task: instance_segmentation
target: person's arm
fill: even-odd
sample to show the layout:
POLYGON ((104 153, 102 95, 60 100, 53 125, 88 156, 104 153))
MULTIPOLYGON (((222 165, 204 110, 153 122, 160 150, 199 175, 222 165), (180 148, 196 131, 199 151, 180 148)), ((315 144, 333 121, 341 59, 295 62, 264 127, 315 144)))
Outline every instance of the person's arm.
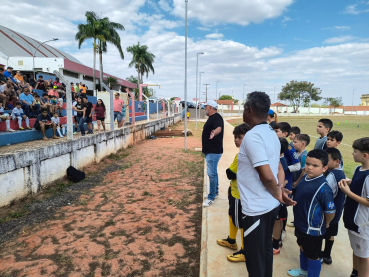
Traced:
POLYGON ((92 105, 90 115, 89 117, 92 117, 94 113, 94 109, 92 104, 91 107, 92 105))
POLYGON ((330 223, 333 219, 335 217, 335 213, 324 213, 325 221, 327 229, 328 228, 330 223))
POLYGON ((221 133, 222 129, 221 127, 217 127, 216 129, 212 130, 210 135, 209 139, 212 139, 220 133, 221 133))
POLYGON ((302 171, 302 173, 301 173, 299 178, 298 179, 294 184, 293 182, 293 187, 296 187, 299 183, 300 181, 306 173, 305 168, 303 168, 302 171))
MULTIPOLYGON (((352 192, 349 185, 350 185, 351 181, 343 179, 338 184, 338 185, 344 194, 345 194, 352 199, 360 204, 364 205, 365 207, 369 207, 369 196, 368 196, 365 198, 358 195, 352 192)), ((363 186, 367 186, 369 187, 368 181, 367 178, 363 186)))
POLYGON ((291 172, 299 171, 301 169, 301 165, 299 161, 298 163, 296 163, 292 165, 288 166, 288 170, 291 172))
POLYGON ((83 119, 85 117, 86 107, 84 107, 83 110, 83 119))

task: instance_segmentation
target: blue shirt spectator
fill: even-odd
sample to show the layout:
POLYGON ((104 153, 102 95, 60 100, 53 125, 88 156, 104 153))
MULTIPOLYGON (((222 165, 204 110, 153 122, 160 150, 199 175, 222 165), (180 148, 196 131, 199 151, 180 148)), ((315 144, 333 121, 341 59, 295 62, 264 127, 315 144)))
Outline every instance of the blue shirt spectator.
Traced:
POLYGON ((16 82, 12 75, 11 74, 13 68, 10 67, 9 66, 3 75, 6 77, 11 79, 13 83, 17 83, 16 82))
POLYGON ((32 95, 28 93, 27 94, 23 93, 21 93, 19 97, 19 100, 23 103, 21 104, 26 104, 22 101, 26 101, 29 105, 32 105, 35 100, 34 99, 32 95))

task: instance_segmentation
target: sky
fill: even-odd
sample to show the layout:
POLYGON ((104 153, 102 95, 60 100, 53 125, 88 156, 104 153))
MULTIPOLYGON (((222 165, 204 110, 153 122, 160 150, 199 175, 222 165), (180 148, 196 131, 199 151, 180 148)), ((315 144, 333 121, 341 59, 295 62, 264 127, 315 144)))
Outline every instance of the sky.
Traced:
MULTIPOLYGON (((342 97, 344 105, 359 105, 361 94, 369 94, 369 1, 345 0, 250 0, 246 1, 230 0, 188 0, 188 101, 196 97, 196 69, 197 53, 204 52, 198 56, 199 72, 203 72, 198 88, 198 95, 204 100, 205 86, 202 84, 208 84, 208 99, 216 99, 216 92, 221 95, 233 95, 235 99, 243 99, 243 95, 256 90, 269 93, 272 103, 276 101, 282 86, 292 80, 312 82, 323 91, 321 97, 342 97)), ((19 0, 16 5, 11 0, 3 0, 1 11, 3 15, 0 24, 41 41, 56 37, 60 40, 49 44, 73 55, 84 64, 93 67, 92 41, 86 41, 79 50, 75 36, 78 24, 85 23, 85 11, 94 11, 103 17, 108 17, 112 21, 123 24, 125 31, 119 31, 125 58, 121 60, 115 47, 109 44, 107 53, 103 55, 104 72, 123 78, 137 75, 135 69, 128 66, 132 56, 126 51, 127 47, 139 42, 148 46, 150 52, 156 56, 154 64, 155 73, 144 77, 144 83, 161 85, 161 89, 155 88, 157 95, 163 97, 184 97, 185 61, 185 0, 125 0, 113 1, 101 0, 79 1, 66 0, 52 1, 41 0, 27 1, 19 0)))

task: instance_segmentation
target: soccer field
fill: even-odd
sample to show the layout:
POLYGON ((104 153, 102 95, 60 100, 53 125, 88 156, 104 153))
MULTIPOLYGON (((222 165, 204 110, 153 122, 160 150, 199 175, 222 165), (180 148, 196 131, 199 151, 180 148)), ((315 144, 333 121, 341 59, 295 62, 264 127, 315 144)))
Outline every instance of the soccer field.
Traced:
MULTIPOLYGON (((301 133, 309 134, 311 141, 307 148, 308 151, 313 149, 315 142, 318 137, 316 130, 317 121, 321 118, 330 118, 333 122, 333 129, 342 132, 343 136, 343 140, 341 144, 338 148, 343 156, 344 164, 344 171, 347 177, 351 179, 355 168, 358 164, 353 161, 352 154, 352 144, 354 140, 364 137, 369 137, 369 116, 324 116, 320 117, 314 116, 278 116, 278 122, 288 122, 292 126, 297 126, 301 129, 301 133)), ((233 125, 242 123, 242 119, 237 119, 230 122, 233 125)))

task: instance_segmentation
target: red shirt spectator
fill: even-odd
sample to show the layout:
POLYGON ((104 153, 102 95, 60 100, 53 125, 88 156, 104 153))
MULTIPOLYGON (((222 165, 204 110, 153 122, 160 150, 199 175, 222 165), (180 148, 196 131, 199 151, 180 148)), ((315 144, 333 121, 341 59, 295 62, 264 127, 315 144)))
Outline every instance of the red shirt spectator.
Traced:
POLYGON ((59 78, 56 78, 54 82, 53 81, 53 86, 57 86, 57 89, 63 89, 63 87, 59 80, 59 78))

